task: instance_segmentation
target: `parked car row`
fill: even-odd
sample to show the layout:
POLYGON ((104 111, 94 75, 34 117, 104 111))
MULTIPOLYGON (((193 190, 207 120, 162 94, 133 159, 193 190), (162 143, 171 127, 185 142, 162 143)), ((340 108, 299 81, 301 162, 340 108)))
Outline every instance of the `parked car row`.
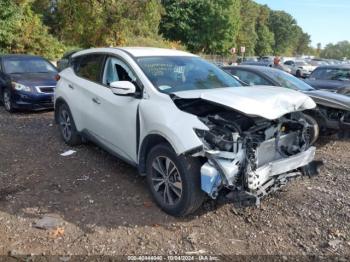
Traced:
POLYGON ((329 91, 350 96, 350 64, 335 60, 304 59, 298 59, 290 58, 284 59, 284 62, 278 66, 274 66, 274 61, 269 57, 265 58, 262 58, 256 61, 247 59, 246 62, 241 63, 241 65, 259 66, 280 68, 280 69, 293 75, 299 78, 304 78, 305 82, 316 89, 329 91))
POLYGON ((284 186, 292 178, 303 175, 309 177, 318 174, 319 163, 314 161, 315 151, 314 143, 319 135, 319 128, 324 129, 341 128, 349 126, 349 98, 343 95, 314 90, 305 83, 281 71, 269 68, 242 66, 222 69, 190 53, 174 50, 151 48, 96 48, 69 53, 59 63, 62 70, 55 78, 56 70, 46 59, 30 56, 5 56, 1 58, 1 90, 4 103, 7 110, 11 111, 26 103, 24 108, 40 109, 54 107, 54 116, 62 138, 68 145, 75 146, 86 140, 92 141, 112 154, 119 157, 137 168, 140 174, 146 176, 150 192, 158 206, 171 215, 182 216, 190 214, 199 208, 206 198, 230 197, 242 204, 258 204, 262 198, 284 186))

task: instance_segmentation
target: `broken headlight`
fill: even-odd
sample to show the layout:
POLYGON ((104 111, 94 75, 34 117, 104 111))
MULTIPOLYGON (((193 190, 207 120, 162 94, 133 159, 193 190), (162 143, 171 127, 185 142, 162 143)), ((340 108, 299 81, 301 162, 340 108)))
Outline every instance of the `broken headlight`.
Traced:
POLYGON ((227 131, 221 130, 223 129, 219 127, 215 127, 210 130, 206 130, 194 129, 195 132, 197 136, 201 139, 205 146, 209 149, 223 151, 231 152, 233 150, 235 133, 230 132, 232 131, 227 131))

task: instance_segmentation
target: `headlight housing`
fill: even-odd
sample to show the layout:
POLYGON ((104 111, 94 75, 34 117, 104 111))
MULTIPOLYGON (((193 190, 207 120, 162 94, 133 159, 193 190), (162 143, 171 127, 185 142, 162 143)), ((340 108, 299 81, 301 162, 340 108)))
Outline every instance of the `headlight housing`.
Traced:
POLYGON ((225 151, 232 151, 234 142, 233 141, 233 136, 232 132, 226 132, 222 131, 222 129, 214 127, 214 128, 210 130, 206 130, 194 129, 194 130, 196 134, 203 143, 206 148, 214 150, 225 151))
POLYGON ((31 92, 31 88, 22 84, 16 82, 12 82, 12 87, 16 90, 20 91, 31 92))

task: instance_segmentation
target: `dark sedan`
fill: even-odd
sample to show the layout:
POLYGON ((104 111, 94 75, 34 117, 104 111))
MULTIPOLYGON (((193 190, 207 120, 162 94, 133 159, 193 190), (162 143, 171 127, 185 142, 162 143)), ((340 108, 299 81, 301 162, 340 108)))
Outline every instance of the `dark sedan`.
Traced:
POLYGON ((3 103, 7 111, 12 112, 15 110, 34 110, 49 109, 53 108, 53 96, 56 83, 55 78, 57 74, 57 70, 50 62, 43 58, 38 56, 24 55, 4 55, 0 57, 0 99, 3 103))
POLYGON ((267 67, 253 66, 236 66, 234 67, 223 67, 224 70, 235 76, 248 85, 259 85, 280 86, 300 91, 310 96, 318 104, 317 109, 309 111, 306 113, 315 120, 323 131, 335 131, 347 129, 350 129, 350 97, 343 95, 320 90, 316 90, 301 80, 289 74, 282 71, 267 67))
POLYGON ((337 92, 343 94, 350 95, 350 65, 328 65, 319 67, 311 74, 309 78, 304 81, 316 89, 329 91, 333 92, 337 92))

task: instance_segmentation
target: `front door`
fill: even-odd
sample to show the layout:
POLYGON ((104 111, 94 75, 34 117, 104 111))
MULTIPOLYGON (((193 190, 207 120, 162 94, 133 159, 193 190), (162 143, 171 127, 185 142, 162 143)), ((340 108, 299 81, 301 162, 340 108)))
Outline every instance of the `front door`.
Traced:
POLYGON ((92 97, 92 103, 91 112, 93 119, 92 125, 90 127, 91 131, 98 136, 102 143, 120 155, 132 162, 137 163, 137 147, 136 143, 137 129, 137 111, 140 99, 133 96, 123 96, 113 94, 109 87, 109 84, 115 81, 128 81, 136 83, 136 77, 128 65, 121 60, 115 57, 108 57, 106 60, 102 77, 102 82, 99 88, 94 89, 94 97, 92 97))

